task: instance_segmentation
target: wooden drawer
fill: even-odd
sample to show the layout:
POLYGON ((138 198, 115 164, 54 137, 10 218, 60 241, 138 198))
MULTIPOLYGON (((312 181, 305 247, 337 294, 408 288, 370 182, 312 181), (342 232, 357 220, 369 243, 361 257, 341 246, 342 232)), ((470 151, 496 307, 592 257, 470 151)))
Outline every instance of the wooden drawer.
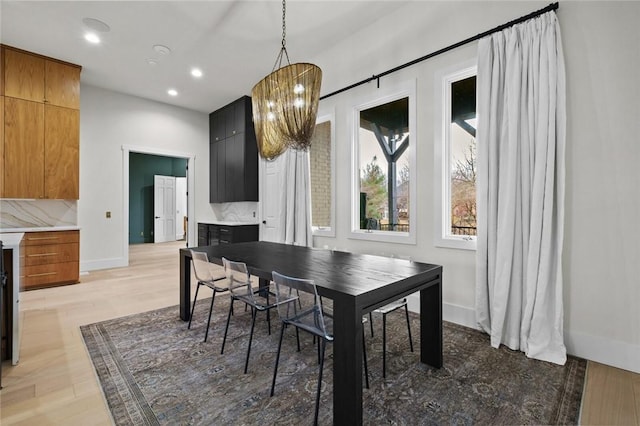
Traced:
POLYGON ((77 262, 79 259, 79 243, 69 243, 67 244, 48 244, 36 246, 24 246, 25 256, 24 262, 25 266, 31 266, 36 265, 57 263, 66 262, 77 262))
POLYGON ((79 243, 79 231, 74 230, 72 231, 58 231, 36 232, 25 233, 23 240, 23 244, 26 246, 32 246, 50 244, 79 243))
POLYGON ((68 262, 52 264, 24 266, 24 275, 22 278, 22 284, 26 290, 40 287, 45 287, 53 284, 58 285, 74 283, 78 282, 79 274, 79 264, 76 260, 75 262, 68 262))

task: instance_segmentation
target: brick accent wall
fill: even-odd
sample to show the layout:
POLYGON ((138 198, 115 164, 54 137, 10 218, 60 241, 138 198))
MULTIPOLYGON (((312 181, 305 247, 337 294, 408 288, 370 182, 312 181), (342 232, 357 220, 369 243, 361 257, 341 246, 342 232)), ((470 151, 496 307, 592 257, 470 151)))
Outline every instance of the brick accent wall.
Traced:
POLYGON ((331 218, 330 214, 331 210, 331 122, 327 121, 317 125, 314 134, 310 148, 310 164, 312 207, 312 226, 329 227, 331 218))

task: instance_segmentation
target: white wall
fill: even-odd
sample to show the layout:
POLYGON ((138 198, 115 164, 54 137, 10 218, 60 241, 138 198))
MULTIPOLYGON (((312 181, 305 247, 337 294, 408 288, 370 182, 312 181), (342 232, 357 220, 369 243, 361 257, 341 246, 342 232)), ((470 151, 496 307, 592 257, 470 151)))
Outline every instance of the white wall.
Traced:
MULTIPOLYGON (((195 220, 216 220, 209 201, 209 135, 207 114, 184 109, 82 84, 81 91, 80 155, 80 199, 78 203, 78 224, 81 228, 80 258, 82 271, 127 265, 128 215, 123 214, 125 187, 123 175, 123 146, 141 148, 159 152, 183 153, 194 157, 195 191, 188 196, 195 201, 195 220), (111 211, 111 219, 104 217, 107 211, 111 211)), ((190 224, 190 231, 194 228, 196 224, 190 224)), ((195 234, 189 236, 192 243, 195 234)))
MULTIPOLYGON (((636 75, 640 65, 640 33, 636 24, 640 18, 640 2, 561 2, 559 12, 567 72, 568 100, 566 232, 563 268, 565 284, 565 339, 569 353, 640 373, 640 257, 638 247, 640 236, 637 214, 640 209, 639 183, 640 145, 640 84, 636 75)), ((417 245, 408 245, 348 240, 350 217, 351 116, 353 107, 368 96, 375 96, 377 83, 373 82, 321 101, 321 113, 336 112, 336 238, 315 237, 315 245, 343 248, 358 252, 396 254, 444 266, 444 309, 445 319, 473 326, 475 297, 475 252, 434 247, 434 215, 439 206, 434 203, 434 178, 435 74, 443 69, 475 58, 478 44, 474 43, 380 79, 381 86, 411 79, 417 80, 417 135, 411 137, 417 148, 417 217, 411 221, 417 230, 417 245)), ((309 58, 324 71, 323 93, 328 93, 519 17, 546 6, 549 2, 412 2, 316 58, 309 58)))

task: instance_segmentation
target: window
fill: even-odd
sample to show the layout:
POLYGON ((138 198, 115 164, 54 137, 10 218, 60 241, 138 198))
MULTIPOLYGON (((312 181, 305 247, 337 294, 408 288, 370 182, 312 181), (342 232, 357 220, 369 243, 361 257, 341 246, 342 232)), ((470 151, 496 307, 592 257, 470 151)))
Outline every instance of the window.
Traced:
POLYGON ((333 227, 334 211, 333 204, 334 185, 333 168, 333 154, 334 150, 333 143, 333 129, 331 116, 324 116, 318 118, 311 145, 309 149, 310 167, 312 219, 312 229, 314 235, 325 236, 335 236, 335 231, 333 227))
POLYGON ((412 91, 405 89, 375 101, 357 107, 354 116, 354 158, 354 186, 352 216, 352 237, 392 242, 415 243, 415 216, 412 202, 415 198, 414 176, 415 172, 415 119, 412 91))
POLYGON ((436 168, 439 175, 436 180, 441 182, 440 198, 436 205, 441 207, 441 212, 438 218, 436 233, 436 245, 456 248, 475 249, 476 227, 476 142, 475 138, 476 126, 476 67, 468 67, 447 75, 440 80, 442 95, 438 108, 441 112, 441 125, 436 134, 436 159, 439 163, 436 168))

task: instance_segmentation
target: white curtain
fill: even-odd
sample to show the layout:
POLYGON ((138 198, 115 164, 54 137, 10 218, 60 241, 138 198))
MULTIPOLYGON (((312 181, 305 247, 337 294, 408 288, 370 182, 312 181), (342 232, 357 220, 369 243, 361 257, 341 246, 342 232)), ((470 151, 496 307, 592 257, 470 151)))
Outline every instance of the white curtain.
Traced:
POLYGON ((563 339, 563 307, 562 262, 565 164, 565 73, 559 25, 555 13, 550 12, 479 40, 477 94, 478 133, 477 140, 478 171, 477 184, 478 237, 477 241, 476 312, 478 324, 490 335, 493 348, 503 344, 514 350, 521 350, 529 357, 561 364, 566 363, 566 350, 563 339))
POLYGON ((307 151, 289 149, 281 155, 283 163, 283 187, 281 193, 281 206, 280 211, 284 213, 281 223, 279 240, 287 244, 306 246, 312 246, 310 174, 309 155, 307 151))

